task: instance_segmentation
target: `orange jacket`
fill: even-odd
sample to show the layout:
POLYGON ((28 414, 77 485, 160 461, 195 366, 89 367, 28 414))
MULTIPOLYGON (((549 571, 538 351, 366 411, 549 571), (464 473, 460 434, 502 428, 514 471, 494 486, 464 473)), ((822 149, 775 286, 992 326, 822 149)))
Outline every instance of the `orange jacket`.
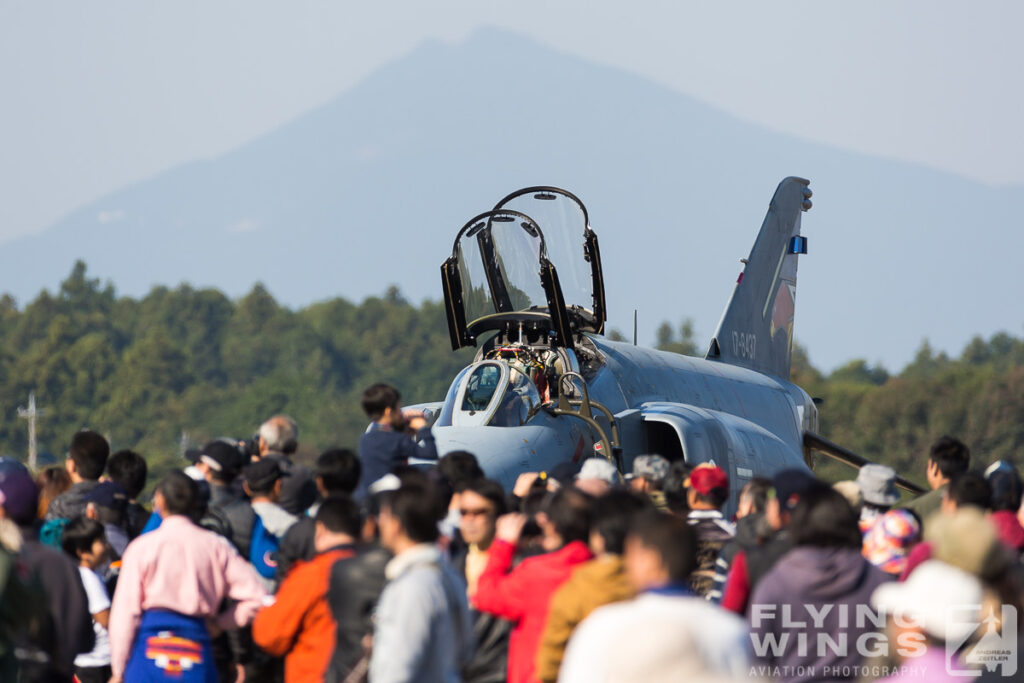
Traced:
POLYGON ((311 561, 298 563, 291 569, 279 588, 274 603, 259 612, 252 623, 252 636, 257 645, 272 656, 285 657, 285 678, 288 682, 323 681, 335 646, 336 625, 327 601, 330 571, 335 562, 355 554, 352 546, 340 546, 316 555, 311 561))

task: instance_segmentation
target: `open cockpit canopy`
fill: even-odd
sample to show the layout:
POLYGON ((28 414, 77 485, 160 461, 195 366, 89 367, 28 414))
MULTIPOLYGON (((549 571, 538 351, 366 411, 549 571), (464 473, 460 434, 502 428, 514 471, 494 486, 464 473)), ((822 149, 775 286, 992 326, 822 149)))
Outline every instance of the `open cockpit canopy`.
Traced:
POLYGON ((474 217, 458 232, 451 257, 442 264, 442 279, 450 334, 453 348, 476 345, 478 335, 489 330, 517 330, 535 343, 542 341, 553 346, 572 347, 574 335, 581 332, 603 333, 605 318, 605 301, 597 235, 589 228, 586 208, 574 195, 558 188, 530 187, 507 196, 493 210, 474 217))

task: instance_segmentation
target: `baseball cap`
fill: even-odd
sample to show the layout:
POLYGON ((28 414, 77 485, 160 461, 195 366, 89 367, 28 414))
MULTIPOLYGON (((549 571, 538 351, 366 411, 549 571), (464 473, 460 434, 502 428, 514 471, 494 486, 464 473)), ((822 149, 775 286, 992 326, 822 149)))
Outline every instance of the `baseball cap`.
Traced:
POLYGON ((772 478, 772 487, 781 506, 785 509, 792 510, 801 496, 817 488, 826 486, 808 470, 800 468, 791 468, 778 471, 772 478))
POLYGON ((653 454, 648 455, 640 455, 635 458, 633 464, 633 470, 629 478, 642 477, 656 481, 661 481, 666 478, 670 465, 667 459, 659 455, 653 454))
POLYGON ((242 455, 238 448, 222 440, 215 440, 203 445, 197 460, 205 464, 212 470, 218 474, 220 479, 234 479, 242 469, 243 463, 242 455))
POLYGON ((619 474, 614 465, 605 459, 600 457, 592 457, 585 460, 576 479, 598 479, 613 485, 620 482, 619 474))
POLYGON ((120 484, 112 481, 100 483, 89 491, 82 499, 87 503, 91 502, 98 506, 114 510, 123 509, 127 503, 128 497, 126 492, 120 484))
POLYGON ((277 461, 272 458, 263 458, 254 463, 247 465, 243 471, 243 476, 250 489, 262 491, 268 489, 279 479, 289 474, 283 471, 277 461))
POLYGON ((728 476, 723 469, 712 463, 701 463, 694 468, 684 483, 684 487, 693 489, 701 495, 708 495, 716 489, 727 489, 729 485, 728 476))

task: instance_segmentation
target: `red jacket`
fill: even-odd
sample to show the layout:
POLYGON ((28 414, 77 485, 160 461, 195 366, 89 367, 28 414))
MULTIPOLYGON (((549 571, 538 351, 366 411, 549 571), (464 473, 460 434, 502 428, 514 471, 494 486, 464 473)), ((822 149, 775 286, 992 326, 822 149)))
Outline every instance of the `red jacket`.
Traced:
POLYGON ((990 516, 990 518, 997 529, 1000 540, 1007 546, 1019 552, 1024 549, 1024 530, 1017 518, 1015 511, 1004 511, 993 512, 990 516))
POLYGON ((259 612, 252 623, 253 640, 268 653, 285 659, 285 679, 289 682, 323 681, 336 643, 336 625, 327 601, 330 572, 335 562, 354 555, 354 547, 340 546, 314 556, 312 560, 295 564, 277 590, 274 603, 259 612))
POLYGON ((592 554, 585 543, 574 541, 553 552, 525 559, 515 569, 511 569, 516 546, 497 539, 490 547, 488 563, 478 582, 477 592, 471 599, 477 609, 511 620, 515 625, 509 638, 508 683, 524 683, 536 681, 535 668, 536 654, 547 619, 549 603, 553 593, 567 579, 576 566, 592 558, 592 554))

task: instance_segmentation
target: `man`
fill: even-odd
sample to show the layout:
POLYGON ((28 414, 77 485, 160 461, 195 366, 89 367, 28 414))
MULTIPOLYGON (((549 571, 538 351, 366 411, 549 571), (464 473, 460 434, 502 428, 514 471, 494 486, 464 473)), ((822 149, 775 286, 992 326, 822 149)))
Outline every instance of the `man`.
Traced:
POLYGON ((508 619, 515 624, 509 643, 508 680, 512 683, 522 683, 535 680, 536 656, 552 595, 565 581, 576 567, 592 558, 588 543, 593 512, 593 498, 575 487, 565 487, 550 495, 537 519, 543 534, 542 543, 545 553, 527 558, 513 569, 513 561, 520 536, 528 518, 522 514, 508 514, 498 520, 495 540, 489 551, 488 564, 479 579, 473 603, 477 609, 508 619))
POLYGON ((95 520, 103 525, 106 540, 115 553, 114 559, 119 559, 124 553, 130 539, 125 528, 124 516, 128 498, 127 494, 121 486, 115 482, 107 481, 99 483, 83 497, 86 504, 85 517, 95 520))
MULTIPOLYGON (((501 485, 492 480, 480 478, 462 483, 459 498, 460 531, 467 548, 454 559, 454 567, 466 578, 467 594, 471 600, 476 592, 479 578, 487 564, 490 550, 495 537, 497 519, 506 512, 505 494, 501 485)), ((475 654, 462 673, 465 683, 502 683, 506 680, 508 644, 511 625, 508 621, 471 607, 470 612, 476 649, 475 654)))
POLYGON ((326 499, 319 507, 314 522, 315 557, 308 562, 299 562, 279 587, 273 604, 260 611, 252 624, 252 634, 256 644, 271 655, 284 658, 284 673, 286 681, 320 681, 324 679, 335 643, 336 626, 327 601, 329 575, 334 562, 354 555, 356 541, 360 533, 361 521, 358 506, 345 494, 326 499))
POLYGON ((729 481, 728 476, 723 469, 710 463, 701 463, 695 467, 684 484, 687 490, 687 502, 690 509, 687 518, 688 522, 694 529, 698 537, 697 567, 691 576, 691 589, 701 597, 708 597, 713 585, 716 560, 724 545, 735 536, 735 526, 725 519, 720 509, 729 498, 729 481))
POLYGON ((159 528, 141 536, 130 544, 125 554, 111 612, 109 630, 113 683, 128 681, 210 681, 216 677, 207 622, 219 629, 235 629, 249 623, 261 605, 266 594, 251 566, 218 535, 195 526, 190 517, 197 505, 198 488, 195 482, 181 471, 171 471, 159 484, 154 495, 154 507, 163 520, 159 528))
POLYGON ((292 418, 282 415, 277 415, 269 419, 260 426, 258 436, 259 458, 275 460, 288 478, 282 488, 279 503, 289 513, 296 516, 303 514, 316 501, 316 490, 313 480, 312 473, 308 467, 293 462, 292 457, 298 447, 298 426, 292 418))
POLYGON ((931 446, 926 468, 926 478, 931 491, 920 496, 904 506, 915 513, 922 522, 939 509, 944 494, 952 477, 968 471, 970 462, 970 452, 967 446, 955 438, 943 436, 931 446))
POLYGON ((387 565, 386 574, 389 582, 382 593, 377 609, 369 679, 375 683, 411 682, 442 683, 459 680, 462 667, 472 653, 473 643, 464 587, 433 544, 438 538, 436 501, 428 488, 406 483, 399 489, 382 495, 379 522, 381 543, 395 555, 387 565))
MULTIPOLYGON (((239 475, 247 459, 236 442, 219 439, 204 445, 195 455, 195 467, 203 476, 209 487, 208 518, 212 517, 219 522, 217 530, 231 541, 242 557, 248 561, 256 515, 238 480, 239 475)), ((224 677, 230 677, 229 671, 246 671, 252 674, 267 671, 267 665, 256 651, 252 641, 250 629, 246 628, 232 630, 213 640, 213 652, 224 677)))
POLYGON ((241 451, 234 445, 223 440, 215 440, 204 445, 197 455, 195 467, 202 474, 210 489, 210 496, 208 507, 210 513, 222 519, 227 535, 243 557, 248 558, 252 530, 256 516, 238 481, 239 475, 245 463, 241 451))
POLYGON ((61 519, 72 519, 85 513, 84 495, 97 485, 106 465, 109 454, 109 445, 105 438, 93 431, 83 430, 74 435, 65 464, 72 482, 72 487, 52 501, 46 515, 46 520, 61 519))
MULTIPOLYGON (((20 537, 11 540, 22 545, 16 559, 21 579, 29 578, 25 585, 41 587, 46 603, 46 612, 38 615, 43 622, 38 631, 38 637, 29 643, 21 662, 22 677, 26 680, 36 680, 72 682, 75 656, 90 651, 94 644, 92 617, 88 610, 88 599, 76 564, 64 553, 44 545, 38 540, 33 525, 36 520, 38 490, 28 471, 20 462, 7 458, 0 458, 0 521, 9 520, 17 525, 20 537)), ((22 619, 21 626, 28 626, 27 615, 21 614, 22 619)))
POLYGON ((792 548, 788 530, 792 512, 801 497, 826 485, 816 478, 809 470, 801 468, 779 470, 772 478, 765 508, 765 521, 770 529, 769 536, 764 542, 749 549, 741 549, 736 553, 730 566, 723 592, 722 607, 739 615, 746 612, 751 593, 763 576, 770 570, 777 560, 792 548))
POLYGON ((268 591, 272 591, 276 586, 277 554, 281 540, 298 518, 288 512, 278 503, 286 476, 275 459, 267 458, 247 465, 243 471, 243 489, 250 499, 252 508, 257 518, 254 525, 250 542, 249 559, 262 578, 268 591))
POLYGON ((742 620, 695 597, 688 587, 690 573, 695 566, 697 540, 693 527, 681 518, 662 513, 637 517, 629 532, 625 547, 625 569, 630 583, 638 595, 636 599, 600 607, 580 624, 569 643, 558 680, 569 682, 672 680, 712 680, 712 674, 729 674, 737 680, 746 678, 750 673, 748 653, 750 642, 746 625, 742 620))
POLYGON ((363 475, 357 498, 363 499, 368 487, 382 477, 399 467, 405 466, 410 458, 437 460, 438 456, 433 435, 422 414, 416 413, 403 414, 400 394, 395 388, 385 384, 374 384, 363 392, 361 403, 364 411, 373 424, 359 439, 359 453, 362 463, 363 475))
POLYGON ((991 521, 996 525, 1003 543, 1019 555, 1024 548, 1024 529, 1018 519, 1016 514, 1021 505, 1024 483, 1013 464, 1005 460, 994 462, 984 472, 991 489, 991 521))
POLYGON ((649 497, 657 509, 661 511, 669 511, 663 490, 664 484, 669 471, 670 465, 667 459, 659 455, 640 455, 634 461, 632 474, 629 480, 630 488, 649 497))
POLYGON ((111 455, 106 464, 106 473, 108 478, 122 487, 126 493, 128 498, 124 515, 125 527, 130 540, 136 538, 145 526, 151 513, 136 501, 145 487, 148 473, 148 467, 144 457, 130 450, 121 450, 111 455))
MULTIPOLYGON (((945 485, 938 513, 933 516, 932 522, 941 517, 945 518, 954 517, 961 509, 972 508, 981 513, 986 513, 990 507, 992 491, 989 483, 980 472, 966 472, 956 475, 945 485)), ((905 580, 920 565, 932 557, 934 547, 927 534, 925 540, 912 547, 906 557, 906 563, 900 575, 901 580, 905 580)))
POLYGON ((566 645, 575 628, 596 609, 604 605, 633 598, 634 590, 626 574, 622 557, 627 531, 634 518, 641 513, 654 510, 649 498, 641 493, 619 490, 613 490, 601 498, 595 509, 589 542, 594 558, 575 569, 570 577, 552 596, 547 622, 543 632, 537 658, 537 678, 545 683, 557 681, 566 645))
POLYGON ((775 673, 782 683, 801 683, 820 680, 849 681, 858 680, 860 668, 869 652, 862 648, 800 647, 795 641, 805 637, 807 643, 859 643, 877 641, 877 625, 870 619, 855 619, 848 616, 863 613, 875 588, 890 578, 864 558, 857 514, 842 495, 830 487, 823 485, 801 496, 793 511, 790 529, 792 548, 776 562, 754 588, 748 615, 755 643, 790 643, 780 647, 760 647, 756 653, 759 663, 775 673))
POLYGON ((365 642, 372 639, 373 625, 373 614, 386 582, 385 570, 392 554, 380 546, 379 529, 380 500, 385 491, 398 489, 401 483, 396 476, 391 475, 371 486, 365 504, 366 512, 361 533, 362 545, 355 556, 336 562, 330 572, 328 600, 336 626, 336 639, 327 679, 331 681, 346 681, 357 668, 364 678, 370 664, 365 642))
MULTIPOLYGON (((348 449, 330 449, 321 454, 316 461, 316 471, 315 484, 321 501, 334 496, 352 496, 359 482, 361 466, 357 455, 348 449)), ((309 516, 303 516, 289 529, 281 540, 278 557, 277 581, 282 580, 294 563, 300 560, 310 560, 316 553, 314 538, 314 517, 317 513, 318 504, 314 504, 309 511, 309 516)))
POLYGON ((596 498, 602 497, 614 487, 621 484, 622 480, 618 471, 614 465, 605 458, 598 456, 594 456, 585 460, 574 482, 575 487, 596 498))
POLYGON ((768 493, 771 488, 771 481, 762 477, 755 477, 745 484, 739 495, 736 516, 736 536, 725 544, 719 554, 715 564, 715 572, 712 587, 708 594, 708 598, 712 603, 721 604, 728 573, 737 554, 742 551, 750 552, 766 541, 771 534, 772 530, 765 517, 768 493))

